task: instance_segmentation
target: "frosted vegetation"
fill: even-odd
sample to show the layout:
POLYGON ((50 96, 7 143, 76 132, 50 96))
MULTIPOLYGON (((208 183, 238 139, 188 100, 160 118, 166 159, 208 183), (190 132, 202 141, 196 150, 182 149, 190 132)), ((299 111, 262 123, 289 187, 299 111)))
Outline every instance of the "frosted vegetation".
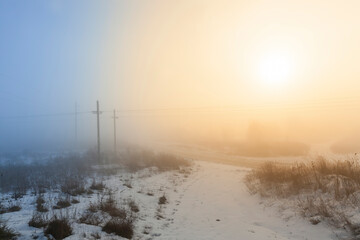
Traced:
MULTIPOLYGON (((0 220, 0 239, 11 239, 15 237, 20 239, 39 238, 48 238, 61 239, 72 236, 77 240, 80 236, 87 239, 105 239, 110 236, 119 236, 130 239, 135 235, 143 234, 137 220, 142 214, 143 209, 139 205, 138 199, 149 198, 154 199, 152 209, 160 208, 156 213, 161 214, 161 205, 167 203, 166 194, 160 189, 152 189, 153 186, 144 186, 142 190, 132 191, 133 180, 140 178, 136 184, 140 183, 148 178, 168 172, 175 172, 185 176, 190 173, 191 164, 187 161, 168 154, 158 153, 134 149, 123 152, 117 155, 107 154, 102 156, 102 161, 98 163, 96 154, 89 152, 79 155, 68 155, 49 157, 45 160, 31 156, 31 161, 11 161, 12 155, 1 156, 3 160, 0 169, 0 220), (143 196, 134 198, 134 194, 143 196), (128 193, 122 193, 128 189, 128 193)), ((145 232, 151 233, 148 228, 145 232)))
POLYGON ((295 209, 299 212, 314 225, 324 222, 337 229, 345 229, 357 240, 360 236, 360 220, 359 216, 360 196, 360 162, 356 157, 343 160, 331 160, 323 157, 319 157, 315 160, 307 163, 283 164, 279 164, 275 162, 268 162, 250 172, 246 177, 246 183, 249 190, 252 194, 258 194, 269 201, 273 200, 281 203, 283 209, 290 207, 295 209))

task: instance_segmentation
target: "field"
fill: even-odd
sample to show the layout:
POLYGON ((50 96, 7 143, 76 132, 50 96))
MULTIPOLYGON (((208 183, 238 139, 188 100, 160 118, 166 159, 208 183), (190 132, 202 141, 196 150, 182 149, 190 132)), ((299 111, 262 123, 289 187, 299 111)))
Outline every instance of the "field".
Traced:
MULTIPOLYGON (((57 239, 211 239, 351 239, 356 239, 353 231, 331 223, 331 219, 323 216, 304 214, 304 208, 298 205, 299 195, 308 200, 310 195, 301 195, 293 193, 286 195, 273 191, 280 189, 274 185, 268 186, 259 183, 258 172, 268 168, 257 167, 249 168, 197 160, 193 157, 189 160, 167 154, 158 154, 148 151, 133 150, 121 152, 116 158, 110 155, 104 157, 104 162, 98 163, 91 152, 76 156, 56 156, 38 165, 29 160, 24 166, 19 163, 12 165, 5 164, 1 167, 2 179, 10 180, 1 182, 1 214, 3 233, 11 233, 6 239, 12 239, 11 234, 18 239, 45 239, 53 237, 57 239)), ((283 163, 279 166, 290 166, 283 163)))

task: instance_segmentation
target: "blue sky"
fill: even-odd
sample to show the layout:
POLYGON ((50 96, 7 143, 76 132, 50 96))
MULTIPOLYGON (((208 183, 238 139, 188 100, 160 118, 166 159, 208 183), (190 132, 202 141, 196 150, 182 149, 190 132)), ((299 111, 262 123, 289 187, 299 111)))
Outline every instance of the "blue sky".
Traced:
POLYGON ((0 26, 1 32, 0 45, 1 59, 0 66, 1 98, 16 102, 12 105, 6 104, 0 106, 10 115, 15 112, 23 115, 23 111, 27 110, 32 113, 42 110, 48 111, 52 108, 63 108, 67 104, 72 104, 80 97, 90 97, 97 90, 92 87, 97 73, 98 57, 104 32, 101 23, 106 16, 106 6, 102 5, 103 9, 98 9, 99 6, 90 1, 66 1, 62 4, 52 1, 0 1, 0 26), (33 105, 23 109, 18 104, 33 105), (59 101, 60 97, 64 101, 59 101))
MULTIPOLYGON (((109 12, 111 8, 110 4, 100 4, 96 1, 5 1, 0 1, 0 30, 1 34, 0 41, 0 106, 2 110, 0 116, 11 116, 73 111, 75 102, 78 102, 80 110, 87 110, 95 106, 95 101, 99 95, 99 67, 101 63, 101 52, 104 47, 104 36, 108 30, 106 26, 109 12)), ((69 135, 68 131, 72 130, 73 120, 59 118, 50 120, 0 120, 0 130, 5 137, 0 139, 0 143, 20 142, 19 135, 24 142, 31 139, 36 139, 40 132, 43 140, 54 134, 65 131, 63 140, 69 135), (54 122, 62 122, 56 125, 54 122)))

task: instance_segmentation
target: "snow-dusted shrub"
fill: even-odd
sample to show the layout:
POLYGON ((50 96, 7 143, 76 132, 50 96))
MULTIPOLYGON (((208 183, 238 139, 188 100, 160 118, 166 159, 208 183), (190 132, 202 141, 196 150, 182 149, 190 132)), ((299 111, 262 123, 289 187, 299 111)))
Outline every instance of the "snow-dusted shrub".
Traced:
POLYGON ((36 210, 39 212, 48 212, 48 209, 44 206, 45 202, 45 201, 42 195, 40 195, 37 197, 36 204, 36 210))
POLYGON ((32 217, 28 223, 29 226, 37 228, 42 228, 47 226, 49 222, 48 216, 44 214, 39 214, 41 213, 34 212, 32 216, 32 217))
POLYGON ((105 185, 102 181, 96 181, 94 178, 90 187, 90 189, 99 191, 103 190, 106 186, 105 185))
POLYGON ((21 206, 18 204, 13 203, 13 204, 7 207, 6 207, 0 203, 0 214, 14 212, 20 211, 21 210, 21 206))
POLYGON ((54 217, 48 224, 47 228, 45 230, 45 234, 50 235, 56 239, 56 240, 61 239, 63 239, 71 235, 72 235, 72 228, 67 218, 60 218, 54 217))
POLYGON ((113 233, 119 236, 129 239, 131 239, 134 233, 134 226, 132 221, 128 219, 126 219, 112 218, 111 220, 106 223, 102 229, 104 231, 108 233, 113 233))
POLYGON ((121 208, 118 208, 116 203, 114 199, 111 197, 110 197, 104 201, 101 201, 99 204, 99 209, 104 212, 108 213, 110 216, 115 217, 126 218, 127 214, 125 209, 121 208))
POLYGON ((0 239, 15 239, 15 238, 17 235, 17 233, 12 229, 7 226, 6 222, 0 219, 0 239))
POLYGON ((7 208, 7 212, 16 212, 21 210, 21 206, 16 204, 14 204, 12 205, 7 208))
POLYGON ((53 206, 53 209, 59 209, 66 208, 70 206, 71 206, 70 200, 68 199, 59 199, 56 204, 57 205, 53 206))

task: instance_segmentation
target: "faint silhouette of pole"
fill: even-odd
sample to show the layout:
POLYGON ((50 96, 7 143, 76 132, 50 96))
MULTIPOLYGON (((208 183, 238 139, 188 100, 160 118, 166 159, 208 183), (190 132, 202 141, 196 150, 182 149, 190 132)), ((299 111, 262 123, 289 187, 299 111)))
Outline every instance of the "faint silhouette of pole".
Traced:
POLYGON ((98 161, 100 162, 101 159, 100 154, 100 114, 101 114, 99 106, 99 101, 97 101, 97 110, 92 112, 96 114, 97 114, 97 151, 98 153, 97 152, 98 161))
POLYGON ((77 113, 78 115, 77 108, 77 101, 75 104, 75 149, 77 149, 77 113))
POLYGON ((117 145, 116 130, 116 119, 118 119, 118 117, 116 115, 116 110, 114 110, 113 113, 113 117, 112 117, 114 120, 114 153, 116 156, 117 152, 117 145))

